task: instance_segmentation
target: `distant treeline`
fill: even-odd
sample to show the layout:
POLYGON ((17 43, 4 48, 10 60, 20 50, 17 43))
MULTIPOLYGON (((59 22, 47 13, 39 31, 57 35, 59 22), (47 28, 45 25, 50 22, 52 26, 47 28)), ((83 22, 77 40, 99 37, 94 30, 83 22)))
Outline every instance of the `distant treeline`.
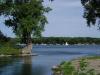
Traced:
MULTIPOLYGON (((33 38, 32 40, 33 44, 49 44, 58 45, 56 44, 63 45, 68 44, 72 45, 77 44, 98 44, 99 46, 100 42, 100 38, 96 38, 86 37, 43 37, 41 38, 33 38)), ((1 33, 0 34, 0 43, 1 41, 5 41, 8 42, 6 41, 17 42, 15 43, 20 42, 20 39, 16 38, 9 38, 5 36, 1 33)))
POLYGON ((100 44, 100 38, 96 38, 84 37, 72 37, 74 38, 70 37, 44 37, 40 38, 33 38, 32 40, 34 45, 35 44, 52 44, 57 45, 58 44, 62 45, 66 44, 66 42, 71 45, 76 44, 100 44))

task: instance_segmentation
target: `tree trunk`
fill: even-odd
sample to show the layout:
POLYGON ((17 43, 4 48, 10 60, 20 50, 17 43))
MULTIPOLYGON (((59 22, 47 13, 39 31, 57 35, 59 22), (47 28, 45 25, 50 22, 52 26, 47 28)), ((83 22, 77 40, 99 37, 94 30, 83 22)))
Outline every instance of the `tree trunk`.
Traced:
POLYGON ((24 64, 23 62, 22 67, 21 75, 32 75, 33 72, 32 67, 32 58, 30 57, 23 57, 24 64))
POLYGON ((27 45, 23 48, 22 49, 22 54, 26 54, 24 55, 28 54, 32 54, 32 43, 31 43, 27 45))
POLYGON ((25 55, 29 55, 27 54, 31 55, 32 53, 32 43, 31 34, 29 33, 25 33, 24 32, 23 36, 22 40, 23 38, 23 43, 27 44, 26 45, 22 50, 22 54, 25 55))

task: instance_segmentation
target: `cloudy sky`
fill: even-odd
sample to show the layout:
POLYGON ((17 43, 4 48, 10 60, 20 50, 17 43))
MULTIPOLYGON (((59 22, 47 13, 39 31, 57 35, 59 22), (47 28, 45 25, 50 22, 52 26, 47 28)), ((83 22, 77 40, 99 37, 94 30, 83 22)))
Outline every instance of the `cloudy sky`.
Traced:
MULTIPOLYGON (((46 30, 42 33, 44 37, 45 36, 49 37, 47 36, 64 37, 100 37, 100 32, 96 26, 92 26, 91 28, 87 27, 85 19, 82 17, 83 13, 83 9, 81 5, 80 0, 56 0, 53 2, 47 2, 47 0, 45 0, 45 4, 46 6, 50 6, 53 10, 48 14, 46 14, 49 22, 50 23, 46 25, 45 29, 46 30)), ((3 21, 4 23, 3 18, 4 17, 0 17, 0 28, 5 35, 14 37, 14 35, 11 30, 11 27, 10 29, 4 26, 3 21)))

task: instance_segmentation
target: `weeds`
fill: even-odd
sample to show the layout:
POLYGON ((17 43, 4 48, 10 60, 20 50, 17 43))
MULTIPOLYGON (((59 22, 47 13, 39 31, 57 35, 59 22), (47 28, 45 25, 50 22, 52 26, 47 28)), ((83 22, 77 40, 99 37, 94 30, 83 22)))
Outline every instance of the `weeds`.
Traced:
MULTIPOLYGON (((61 71, 59 75, 100 75, 100 73, 97 74, 95 70, 93 69, 89 69, 88 66, 89 65, 86 61, 85 59, 81 59, 79 62, 79 65, 78 65, 76 70, 75 66, 73 66, 72 62, 63 62, 61 63, 59 68, 60 68, 61 71)), ((55 71, 53 75, 56 75, 56 73, 55 71)))

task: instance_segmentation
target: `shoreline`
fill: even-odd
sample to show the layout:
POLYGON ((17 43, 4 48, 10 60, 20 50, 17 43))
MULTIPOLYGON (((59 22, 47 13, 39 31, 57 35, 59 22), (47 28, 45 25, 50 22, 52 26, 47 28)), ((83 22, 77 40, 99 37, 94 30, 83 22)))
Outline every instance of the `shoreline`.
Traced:
MULTIPOLYGON (((87 65, 86 68, 87 70, 94 70, 95 71, 94 73, 96 73, 96 75, 99 75, 100 74, 100 56, 85 56, 85 57, 80 57, 76 59, 73 59, 69 61, 65 61, 57 65, 55 65, 52 67, 52 71, 54 75, 62 75, 62 72, 65 70, 63 68, 60 67, 65 64, 64 63, 67 63, 68 64, 68 63, 71 63, 71 64, 75 68, 76 71, 79 70, 80 67, 80 63, 83 63, 81 64, 82 67, 82 64, 85 64, 86 62, 87 65), (84 60, 82 61, 82 59, 84 60), (84 61, 85 60, 85 61, 84 61), (81 61, 81 62, 80 61, 81 61)), ((68 65, 66 65, 67 67, 66 67, 68 69, 67 67, 68 67, 68 65)))
POLYGON ((20 57, 31 56, 39 56, 35 53, 33 54, 25 54, 13 55, 6 55, 2 54, 1 53, 0 58, 3 57, 11 57, 15 56, 16 57, 20 57))

